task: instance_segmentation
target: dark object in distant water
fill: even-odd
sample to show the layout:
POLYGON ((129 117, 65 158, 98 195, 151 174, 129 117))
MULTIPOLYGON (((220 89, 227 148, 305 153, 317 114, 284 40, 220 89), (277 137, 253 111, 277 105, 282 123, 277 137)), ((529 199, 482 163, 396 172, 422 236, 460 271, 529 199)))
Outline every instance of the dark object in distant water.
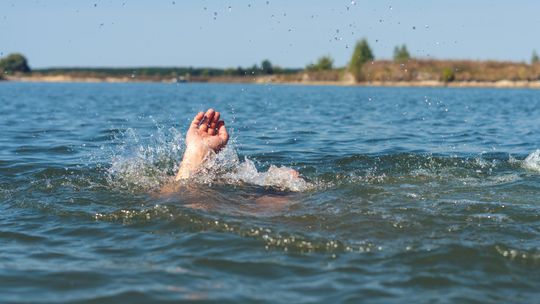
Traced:
POLYGON ((183 76, 178 76, 180 77, 173 78, 173 83, 185 83, 189 82, 189 77, 183 76))

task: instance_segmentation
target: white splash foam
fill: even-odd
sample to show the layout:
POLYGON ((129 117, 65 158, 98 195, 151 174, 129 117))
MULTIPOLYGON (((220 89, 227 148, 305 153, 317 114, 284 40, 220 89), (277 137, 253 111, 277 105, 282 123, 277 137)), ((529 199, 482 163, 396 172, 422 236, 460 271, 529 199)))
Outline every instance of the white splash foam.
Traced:
POLYGON ((523 160, 522 165, 525 169, 531 170, 533 171, 540 172, 540 149, 538 149, 530 154, 523 160))
POLYGON ((161 185, 169 180, 171 174, 177 171, 178 167, 178 159, 180 159, 182 151, 181 146, 183 138, 180 132, 173 128, 166 130, 158 129, 157 134, 153 134, 146 140, 133 129, 128 129, 114 140, 122 143, 115 152, 113 151, 111 159, 111 166, 108 171, 109 183, 115 187, 130 190, 157 190, 161 185), (141 144, 146 141, 149 143, 141 144))
POLYGON ((296 171, 287 167, 279 167, 272 165, 269 168, 267 172, 259 172, 253 162, 246 158, 244 162, 239 163, 235 170, 224 175, 224 178, 230 183, 238 183, 240 182, 262 186, 272 187, 284 190, 295 191, 306 191, 312 186, 299 176, 298 178, 296 171))
MULTIPOLYGON (((157 191, 165 184, 170 182, 172 177, 177 172, 183 151, 183 137, 179 131, 173 128, 166 130, 158 129, 157 135, 144 140, 135 130, 129 129, 114 141, 122 142, 117 151, 112 153, 111 165, 108 171, 109 182, 113 187, 131 191, 157 191)), ((235 140, 231 139, 226 148, 210 160, 192 182, 207 184, 217 183, 232 184, 249 184, 291 191, 306 191, 312 186, 303 179, 297 176, 296 170, 286 167, 277 167, 273 165, 265 172, 259 172, 253 161, 246 158, 244 162, 240 161, 235 149, 235 140)))

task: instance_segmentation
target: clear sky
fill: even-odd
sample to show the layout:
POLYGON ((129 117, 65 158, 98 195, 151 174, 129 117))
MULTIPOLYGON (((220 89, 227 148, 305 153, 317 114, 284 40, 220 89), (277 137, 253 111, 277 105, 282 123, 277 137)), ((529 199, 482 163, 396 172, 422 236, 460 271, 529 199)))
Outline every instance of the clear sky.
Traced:
POLYGON ((540 52, 540 0, 456 0, 452 1, 420 0, 381 1, 377 0, 308 0, 222 0, 139 0, 0 0, 0 52, 2 57, 12 52, 20 52, 26 55, 32 67, 75 66, 104 66, 115 67, 138 66, 172 66, 225 67, 248 66, 266 59, 283 67, 302 67, 323 55, 332 55, 337 66, 346 64, 358 39, 367 38, 377 58, 391 58, 394 46, 405 43, 413 56, 425 58, 529 61, 533 50, 540 52))

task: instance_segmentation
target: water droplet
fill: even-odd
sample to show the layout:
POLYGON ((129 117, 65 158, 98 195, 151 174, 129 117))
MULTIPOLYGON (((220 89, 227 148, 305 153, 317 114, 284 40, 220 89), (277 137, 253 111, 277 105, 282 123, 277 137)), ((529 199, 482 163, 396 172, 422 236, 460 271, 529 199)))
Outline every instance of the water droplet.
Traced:
POLYGON ((228 11, 231 12, 232 12, 232 7, 230 6, 228 6, 228 11))
POLYGON ((176 4, 175 1, 172 1, 172 5, 175 5, 176 4))
POLYGON ((416 30, 416 27, 414 26, 411 28, 414 30, 416 30))
POLYGON ((97 7, 97 3, 96 4, 95 2, 94 7, 97 7))
POLYGON ((389 10, 393 10, 393 7, 391 6, 389 6, 389 10))
POLYGON ((270 2, 268 1, 266 1, 267 6, 270 2))
POLYGON ((429 29, 429 25, 426 24, 424 27, 427 29, 429 29))
POLYGON ((356 5, 356 1, 352 0, 350 3, 352 4, 350 5, 356 5))

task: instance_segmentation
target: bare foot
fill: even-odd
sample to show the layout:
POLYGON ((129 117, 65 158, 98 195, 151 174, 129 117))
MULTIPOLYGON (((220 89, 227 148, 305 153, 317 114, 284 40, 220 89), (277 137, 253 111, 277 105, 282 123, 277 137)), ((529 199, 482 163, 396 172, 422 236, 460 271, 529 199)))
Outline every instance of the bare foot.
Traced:
POLYGON ((218 153, 227 144, 229 137, 223 120, 220 120, 220 113, 208 108, 206 113, 200 112, 195 116, 190 126, 186 136, 186 148, 181 165, 175 180, 187 179, 199 170, 201 166, 209 156, 214 153, 218 153))

